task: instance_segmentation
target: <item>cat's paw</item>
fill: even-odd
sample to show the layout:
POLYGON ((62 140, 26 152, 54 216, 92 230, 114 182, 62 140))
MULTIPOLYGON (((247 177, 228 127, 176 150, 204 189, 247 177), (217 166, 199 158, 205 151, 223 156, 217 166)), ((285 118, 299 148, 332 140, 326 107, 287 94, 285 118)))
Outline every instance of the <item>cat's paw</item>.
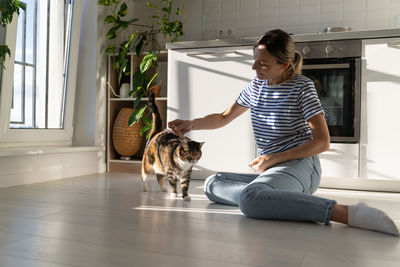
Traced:
POLYGON ((162 187, 160 188, 162 192, 167 192, 168 191, 166 187, 162 187))
POLYGON ((170 199, 175 199, 179 196, 178 195, 177 193, 170 193, 170 199))
POLYGON ((188 195, 182 198, 184 199, 182 200, 186 201, 190 201, 191 199, 192 198, 188 195))
POLYGON ((143 184, 143 190, 144 192, 148 192, 149 190, 147 184, 143 184))

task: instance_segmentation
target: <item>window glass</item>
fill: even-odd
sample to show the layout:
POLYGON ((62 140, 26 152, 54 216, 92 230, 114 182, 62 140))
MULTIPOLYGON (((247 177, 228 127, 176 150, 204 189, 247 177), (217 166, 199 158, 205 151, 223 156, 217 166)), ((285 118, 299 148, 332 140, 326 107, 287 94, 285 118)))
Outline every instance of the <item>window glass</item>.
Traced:
POLYGON ((26 5, 25 11, 21 10, 18 20, 17 41, 15 63, 15 74, 13 90, 13 99, 10 117, 10 128, 64 129, 64 113, 66 89, 65 83, 68 58, 69 54, 66 48, 69 47, 70 25, 72 17, 72 0, 26 0, 22 2, 26 5))

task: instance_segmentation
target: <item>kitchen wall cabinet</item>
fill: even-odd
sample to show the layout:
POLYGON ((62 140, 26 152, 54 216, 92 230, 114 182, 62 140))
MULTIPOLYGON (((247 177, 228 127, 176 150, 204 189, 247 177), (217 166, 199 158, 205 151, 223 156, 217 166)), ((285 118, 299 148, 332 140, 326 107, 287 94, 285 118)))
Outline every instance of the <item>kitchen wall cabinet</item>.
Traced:
MULTIPOLYGON (((253 57, 253 47, 223 47, 220 48, 169 50, 168 55, 168 101, 167 120, 182 119, 192 119, 205 116, 211 113, 220 113, 227 109, 236 99, 242 90, 251 80, 256 75, 252 69, 253 57)), ((247 166, 248 162, 254 159, 256 155, 256 146, 254 140, 249 111, 248 111, 225 127, 215 130, 193 131, 187 135, 195 141, 205 141, 202 157, 195 167, 192 177, 205 179, 209 174, 221 171, 247 173, 254 173, 253 169, 247 166)))
POLYGON ((361 94, 361 111, 360 170, 360 178, 379 180, 393 180, 400 181, 399 163, 400 161, 400 142, 399 135, 400 131, 399 114, 400 84, 400 38, 389 38, 387 39, 371 39, 363 41, 362 91, 361 94))

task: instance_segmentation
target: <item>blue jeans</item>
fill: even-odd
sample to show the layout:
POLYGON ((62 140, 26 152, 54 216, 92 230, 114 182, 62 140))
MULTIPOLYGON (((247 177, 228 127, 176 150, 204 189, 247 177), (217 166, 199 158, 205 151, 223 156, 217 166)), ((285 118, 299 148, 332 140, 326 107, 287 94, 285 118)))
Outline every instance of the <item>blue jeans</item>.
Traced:
POLYGON ((307 158, 283 162, 272 167, 261 174, 218 173, 207 178, 204 185, 204 192, 211 201, 224 204, 238 206, 246 216, 257 218, 299 221, 311 221, 329 224, 331 216, 332 209, 336 201, 322 198, 312 195, 317 189, 319 185, 321 176, 321 169, 318 156, 315 156, 307 158))

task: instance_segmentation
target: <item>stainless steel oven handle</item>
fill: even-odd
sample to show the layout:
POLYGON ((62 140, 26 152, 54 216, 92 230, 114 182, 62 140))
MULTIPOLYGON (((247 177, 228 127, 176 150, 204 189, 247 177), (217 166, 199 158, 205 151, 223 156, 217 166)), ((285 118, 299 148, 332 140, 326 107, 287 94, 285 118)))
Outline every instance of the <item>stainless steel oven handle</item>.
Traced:
POLYGON ((311 64, 303 65, 302 69, 304 70, 305 69, 348 69, 350 68, 350 64, 348 63, 344 63, 340 64, 311 64))

